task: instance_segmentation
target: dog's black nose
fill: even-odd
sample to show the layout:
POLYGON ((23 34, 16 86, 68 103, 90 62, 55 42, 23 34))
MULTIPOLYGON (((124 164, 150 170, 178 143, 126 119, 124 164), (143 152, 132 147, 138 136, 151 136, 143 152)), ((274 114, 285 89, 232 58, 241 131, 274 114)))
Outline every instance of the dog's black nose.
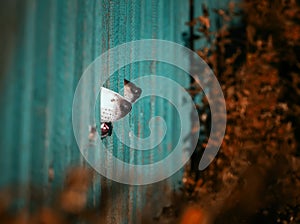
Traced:
POLYGON ((122 100, 120 103, 120 109, 122 113, 122 114, 126 114, 130 112, 132 108, 132 107, 131 103, 125 100, 122 100))
POLYGON ((105 138, 105 137, 113 135, 112 134, 113 126, 111 122, 103 122, 105 123, 101 123, 101 139, 105 138))

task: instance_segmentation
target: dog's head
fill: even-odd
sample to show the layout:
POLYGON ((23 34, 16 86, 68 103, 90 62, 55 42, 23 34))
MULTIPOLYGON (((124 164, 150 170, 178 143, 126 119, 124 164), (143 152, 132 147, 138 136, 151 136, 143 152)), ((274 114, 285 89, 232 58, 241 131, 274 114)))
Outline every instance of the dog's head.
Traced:
POLYGON ((102 87, 101 90, 101 103, 100 101, 101 107, 101 122, 112 122, 120 119, 127 115, 131 110, 132 108, 131 102, 130 102, 122 96, 115 92, 106 88, 102 87))

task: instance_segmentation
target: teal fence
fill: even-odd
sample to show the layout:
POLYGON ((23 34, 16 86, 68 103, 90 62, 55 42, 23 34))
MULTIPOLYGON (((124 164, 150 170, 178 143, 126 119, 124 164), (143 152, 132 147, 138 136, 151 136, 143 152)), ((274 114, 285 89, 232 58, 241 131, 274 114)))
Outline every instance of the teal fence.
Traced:
MULTIPOLYGON (((77 84, 85 68, 102 53, 115 46, 129 41, 150 38, 155 38, 168 40, 183 44, 182 32, 187 32, 188 28, 185 24, 189 19, 189 0, 169 0, 165 1, 149 0, 124 0, 120 1, 106 0, 96 0, 86 1, 82 0, 66 1, 56 0, 50 1, 26 0, 28 1, 15 1, 10 14, 16 16, 16 31, 13 36, 13 44, 9 54, 6 76, 2 80, 1 110, 0 157, 0 186, 4 187, 8 185, 23 186, 18 190, 21 196, 31 184, 43 189, 52 189, 61 188, 65 172, 70 166, 85 164, 75 140, 71 123, 73 95, 77 84), (53 169, 55 176, 53 182, 49 183, 49 169, 53 169)), ((140 215, 144 209, 152 203, 156 204, 152 209, 153 216, 158 214, 160 208, 169 203, 167 198, 164 199, 164 189, 173 189, 178 187, 178 183, 181 179, 182 171, 179 172, 165 181, 155 184, 141 187, 122 185, 108 180, 98 175, 93 186, 90 203, 97 203, 101 198, 100 186, 105 184, 109 190, 109 195, 121 194, 121 197, 113 198, 110 204, 106 223, 139 223, 140 215)), ((131 129, 143 137, 149 135, 148 121, 153 116, 157 114, 164 116, 168 127, 176 128, 176 114, 163 99, 149 98, 139 104, 131 115, 131 129), (138 116, 143 116, 142 122, 136 123, 138 116)), ((132 79, 148 74, 163 74, 181 82, 188 87, 189 83, 188 76, 173 76, 176 72, 173 67, 163 64, 156 64, 144 62, 126 66, 111 78, 107 84, 109 88, 118 91, 123 88, 123 78, 132 79)), ((158 159, 169 152, 176 141, 177 135, 168 135, 160 147, 158 152, 146 155, 150 162, 158 159)), ((123 153, 127 149, 113 137, 107 140, 113 142, 112 152, 119 157, 128 161, 133 155, 137 163, 142 160, 143 155, 138 153, 134 155, 123 153)), ((216 0, 207 2, 208 7, 225 6, 226 1, 216 0)), ((201 15, 201 4, 206 1, 195 0, 195 16, 201 15)), ((212 18, 214 22, 214 16, 212 12, 212 18)))

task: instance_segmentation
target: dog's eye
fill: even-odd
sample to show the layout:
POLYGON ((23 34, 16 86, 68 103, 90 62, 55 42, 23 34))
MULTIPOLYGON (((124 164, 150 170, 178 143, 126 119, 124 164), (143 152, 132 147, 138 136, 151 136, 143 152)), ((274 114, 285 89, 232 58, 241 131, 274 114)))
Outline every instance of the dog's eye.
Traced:
POLYGON ((124 80, 124 97, 129 101, 132 103, 134 103, 140 96, 142 92, 141 88, 137 87, 136 85, 129 81, 125 79, 124 80))

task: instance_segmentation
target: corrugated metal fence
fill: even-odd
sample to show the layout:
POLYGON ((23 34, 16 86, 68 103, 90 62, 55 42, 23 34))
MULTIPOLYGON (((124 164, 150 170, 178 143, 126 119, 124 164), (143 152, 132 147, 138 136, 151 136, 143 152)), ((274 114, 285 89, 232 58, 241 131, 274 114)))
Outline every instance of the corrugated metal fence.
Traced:
MULTIPOLYGON (((129 41, 150 38, 170 40, 184 45, 181 33, 189 29, 184 23, 189 20, 189 1, 177 0, 160 1, 154 0, 127 0, 121 1, 103 0, 49 1, 28 0, 23 2, 18 1, 11 13, 17 16, 18 26, 12 51, 11 61, 3 87, 1 111, 1 135, 0 168, 1 172, 0 181, 1 187, 10 184, 23 186, 20 193, 31 183, 42 188, 49 187, 48 176, 48 168, 53 168, 55 175, 54 181, 50 187, 57 188, 61 187, 63 178, 68 167, 85 163, 76 144, 73 133, 71 120, 73 96, 76 86, 85 68, 102 53, 110 48, 129 41)), ((175 189, 181 177, 181 171, 167 181, 149 186, 141 187, 128 186, 115 183, 97 176, 92 193, 93 201, 100 200, 100 184, 107 184, 110 194, 115 195, 117 190, 122 192, 122 196, 111 201, 108 223, 139 223, 139 214, 150 198, 162 199, 163 191, 168 186, 175 189)), ((165 117, 168 126, 174 125, 175 114, 162 99, 148 99, 140 104, 131 114, 132 128, 142 136, 149 136, 148 121, 154 114, 159 114, 165 117), (136 116, 143 116, 144 123, 136 125, 136 116)), ((123 87, 123 78, 131 79, 136 78, 146 73, 164 73, 171 78, 174 71, 169 65, 146 63, 126 66, 110 79, 108 85, 112 89, 117 91, 123 87)), ((167 154, 177 137, 170 135, 159 149, 163 156, 167 154)), ((121 153, 125 148, 112 138, 114 144, 113 151, 126 161, 131 155, 121 153)), ((208 7, 216 8, 221 4, 225 7, 225 1, 207 1, 208 7)), ((195 1, 196 15, 201 15, 201 5, 203 1, 195 1)), ((189 77, 182 77, 180 82, 189 85, 189 77)), ((136 154, 136 160, 142 160, 142 155, 136 154)), ((154 160, 155 154, 146 155, 154 160)), ((159 212, 153 209, 153 214, 159 212)))

